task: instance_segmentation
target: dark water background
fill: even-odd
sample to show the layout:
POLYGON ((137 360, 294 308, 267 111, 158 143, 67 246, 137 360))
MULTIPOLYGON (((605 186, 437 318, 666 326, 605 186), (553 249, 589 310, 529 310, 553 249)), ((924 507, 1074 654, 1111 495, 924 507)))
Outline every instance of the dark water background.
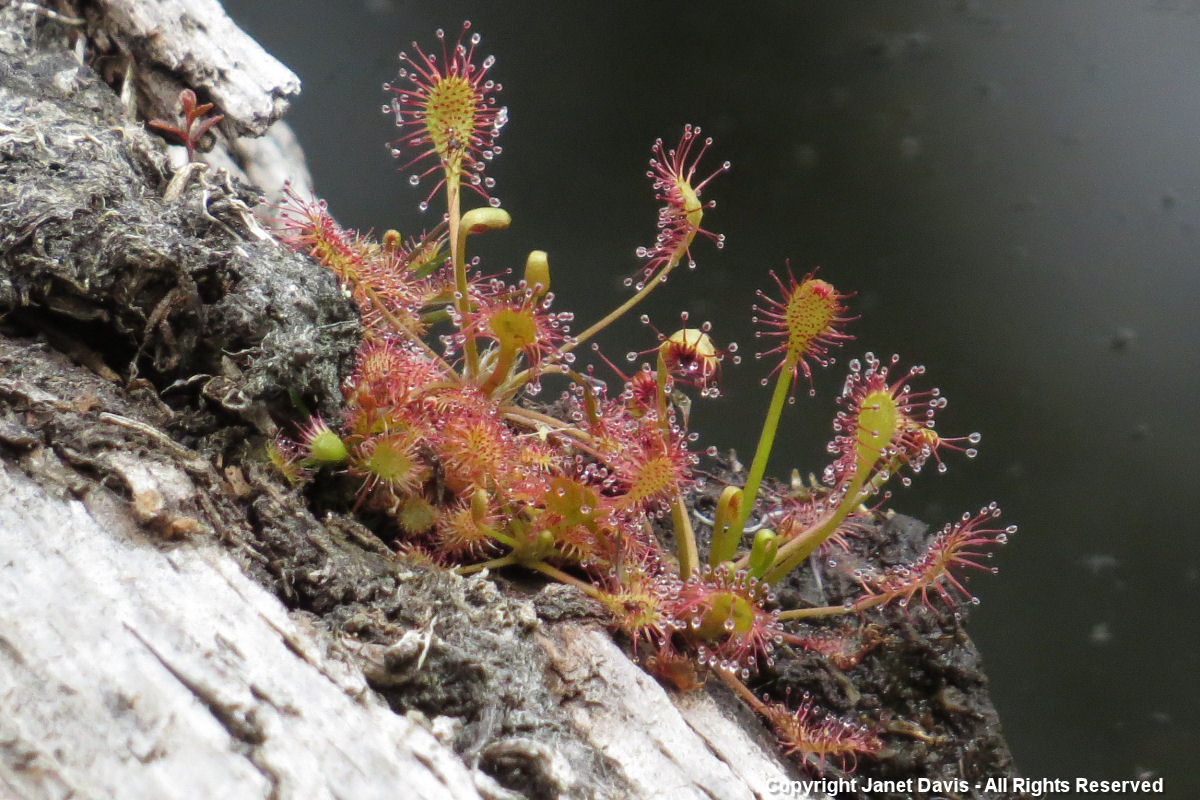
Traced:
MULTIPOLYGON (((475 244, 489 270, 520 266, 531 247, 549 250, 558 308, 577 311, 577 331, 628 296, 620 281, 636 269, 635 246, 652 242, 655 209, 644 172, 654 138, 676 139, 684 122, 700 123, 716 140, 710 164, 735 163, 705 194, 720 201, 705 225, 728 236, 723 252, 699 245, 697 272, 674 277, 645 307, 661 329, 674 330, 680 308, 713 322, 719 341, 738 340, 747 357, 756 349, 749 315, 755 292, 789 258, 799 274, 817 265, 838 288, 856 291, 857 341, 841 359, 870 350, 925 364, 951 402, 938 421, 942 434, 983 432, 981 455, 896 494, 891 506, 938 525, 995 498, 1022 530, 996 558, 1002 574, 974 579, 982 600, 969 625, 985 656, 993 694, 1020 770, 1032 777, 1129 778, 1145 771, 1164 776, 1169 798, 1200 797, 1200 492, 1197 488, 1200 258, 1200 3, 1145 0, 930 2, 720 2, 392 2, 388 0, 229 0, 232 15, 304 80, 304 94, 288 117, 308 153, 319 191, 344 225, 411 232, 434 223, 383 147, 395 130, 379 110, 398 50, 469 17, 492 55, 511 118, 493 174, 514 226, 475 244)), ((768 396, 758 385, 768 366, 750 358, 726 373, 724 398, 694 408, 693 425, 707 443, 751 453, 768 396)), ((840 364, 787 413, 771 471, 820 470, 842 373, 840 364)), ((632 318, 601 337, 610 356, 654 343, 632 318)))

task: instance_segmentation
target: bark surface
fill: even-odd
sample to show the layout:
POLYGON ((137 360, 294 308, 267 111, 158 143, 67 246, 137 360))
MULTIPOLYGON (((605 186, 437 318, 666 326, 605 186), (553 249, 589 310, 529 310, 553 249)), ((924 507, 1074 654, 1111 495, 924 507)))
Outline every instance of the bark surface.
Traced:
POLYGON ((0 8, 0 795, 24 798, 170 798, 575 797, 764 798, 769 780, 790 777, 764 728, 722 693, 673 696, 629 661, 574 589, 462 577, 398 560, 367 528, 344 516, 315 514, 271 473, 261 454, 275 414, 300 403, 332 415, 357 342, 358 320, 331 275, 266 238, 248 209, 257 194, 215 168, 170 169, 162 141, 147 134, 137 114, 173 119, 177 90, 185 85, 221 105, 227 134, 262 132, 299 88, 292 76, 226 21, 215 2, 102 0, 47 9, 18 1, 0 8))

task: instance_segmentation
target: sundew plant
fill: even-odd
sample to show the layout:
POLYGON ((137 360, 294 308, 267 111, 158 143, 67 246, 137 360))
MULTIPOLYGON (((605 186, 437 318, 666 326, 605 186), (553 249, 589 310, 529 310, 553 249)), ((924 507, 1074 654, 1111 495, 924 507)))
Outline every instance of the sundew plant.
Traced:
POLYGON ((864 625, 883 606, 954 614, 960 604, 978 602, 965 587, 964 572, 985 569, 991 551, 1015 530, 997 527, 995 504, 961 518, 929 537, 924 552, 907 563, 854 568, 857 596, 837 604, 782 608, 774 589, 814 558, 825 558, 882 517, 890 483, 906 484, 930 463, 941 471, 951 455, 973 456, 980 436, 945 437, 934 429, 944 398, 924 381, 924 368, 869 354, 851 360, 832 424, 831 460, 818 478, 784 485, 764 479, 768 458, 799 383, 811 386, 812 371, 834 364, 833 354, 851 341, 852 295, 835 287, 826 273, 763 270, 764 287, 753 313, 771 391, 759 440, 748 470, 726 470, 710 516, 695 510, 699 457, 680 397, 718 395, 721 371, 739 363, 735 344, 720 345, 711 326, 682 317, 678 331, 654 334, 626 374, 598 351, 594 337, 662 285, 669 275, 724 239, 706 228, 710 193, 729 163, 707 163, 717 148, 698 126, 685 125, 677 140, 653 142, 648 174, 659 208, 653 243, 643 248, 627 301, 574 334, 573 314, 555 309, 548 256, 530 251, 520 276, 482 264, 468 252, 473 238, 510 225, 486 167, 502 153, 497 141, 508 115, 491 74, 494 59, 477 57, 480 38, 466 23, 456 38, 439 31, 432 52, 413 44, 394 83, 385 85, 399 135, 389 146, 422 196, 420 208, 441 213, 428 231, 410 238, 389 230, 377 240, 338 226, 323 203, 292 194, 275 212, 282 241, 311 255, 335 274, 361 313, 364 331, 340 420, 310 419, 296 436, 275 441, 271 452, 279 468, 297 483, 340 472, 354 480, 353 507, 370 518, 399 552, 466 573, 526 569, 574 587, 599 603, 643 667, 681 690, 696 689, 713 677, 723 681, 769 722, 784 750, 817 771, 832 762, 844 770, 884 748, 876 728, 827 714, 808 697, 767 701, 746 687, 784 645, 821 648, 811 629, 818 619, 844 614, 864 625))

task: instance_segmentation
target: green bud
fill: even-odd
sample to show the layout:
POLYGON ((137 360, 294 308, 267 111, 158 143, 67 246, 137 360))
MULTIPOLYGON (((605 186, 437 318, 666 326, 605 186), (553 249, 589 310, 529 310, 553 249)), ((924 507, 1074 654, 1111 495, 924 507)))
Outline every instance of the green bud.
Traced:
POLYGON ((769 529, 760 529, 756 534, 748 561, 747 571, 754 579, 762 579, 772 564, 778 551, 779 544, 777 534, 769 529))
POLYGON ((489 496, 486 490, 478 487, 471 496, 471 514, 473 521, 477 524, 482 524, 486 517, 489 506, 489 496))
POLYGON ((481 207, 469 210, 461 216, 460 230, 466 234, 477 234, 489 230, 507 229, 511 223, 511 216, 505 209, 489 207, 481 207))
POLYGON ((532 250, 527 257, 524 275, 525 282, 530 288, 541 287, 535 291, 540 295, 546 294, 550 287, 550 273, 547 252, 540 250, 532 250))
POLYGON ((742 530, 733 526, 741 506, 743 493, 742 489, 732 486, 726 486, 719 499, 714 521, 709 563, 714 566, 734 559, 741 536, 742 530))

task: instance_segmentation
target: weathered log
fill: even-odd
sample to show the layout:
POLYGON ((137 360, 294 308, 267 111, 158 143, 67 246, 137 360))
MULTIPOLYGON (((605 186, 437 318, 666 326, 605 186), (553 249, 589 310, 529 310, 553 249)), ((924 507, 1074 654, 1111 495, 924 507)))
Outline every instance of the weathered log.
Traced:
POLYGON ((233 136, 247 135, 260 136, 287 111, 289 101, 300 93, 300 78, 264 50, 226 15, 218 0, 100 0, 89 18, 93 25, 92 37, 105 37, 136 65, 133 74, 137 83, 139 111, 143 118, 171 119, 178 110, 177 97, 182 88, 199 89, 202 97, 218 105, 225 118, 226 130, 233 136))
POLYGON ((138 3, 107 0, 80 15, 18 3, 0 9, 0 552, 0 795, 28 798, 68 797, 768 797, 767 781, 788 777, 763 729, 720 694, 675 697, 628 661, 573 590, 555 585, 531 590, 403 562, 356 521, 336 516, 316 519, 301 496, 274 477, 260 455, 272 410, 298 397, 332 413, 354 344, 357 322, 334 281, 310 262, 263 239, 246 207, 254 195, 214 170, 191 169, 173 182, 160 142, 148 135, 84 59, 116 42, 138 75, 167 69, 220 106, 239 129, 258 130, 279 112, 285 78, 223 87, 229 64, 253 63, 222 21, 203 17, 209 52, 173 40, 215 2, 138 3))
MULTIPOLYGON (((0 789, 5 797, 256 798, 262 797, 479 798, 471 771, 425 727, 391 711, 366 685, 360 670, 335 657, 338 650, 319 628, 291 618, 278 601, 247 576, 213 539, 161 549, 137 522, 136 504, 90 486, 81 500, 46 487, 9 462, 0 466, 0 602, 6 620, 0 642, 0 789)), ((181 469, 165 470, 142 455, 129 454, 127 470, 139 472, 140 498, 154 492, 195 496, 198 491, 181 469)))

